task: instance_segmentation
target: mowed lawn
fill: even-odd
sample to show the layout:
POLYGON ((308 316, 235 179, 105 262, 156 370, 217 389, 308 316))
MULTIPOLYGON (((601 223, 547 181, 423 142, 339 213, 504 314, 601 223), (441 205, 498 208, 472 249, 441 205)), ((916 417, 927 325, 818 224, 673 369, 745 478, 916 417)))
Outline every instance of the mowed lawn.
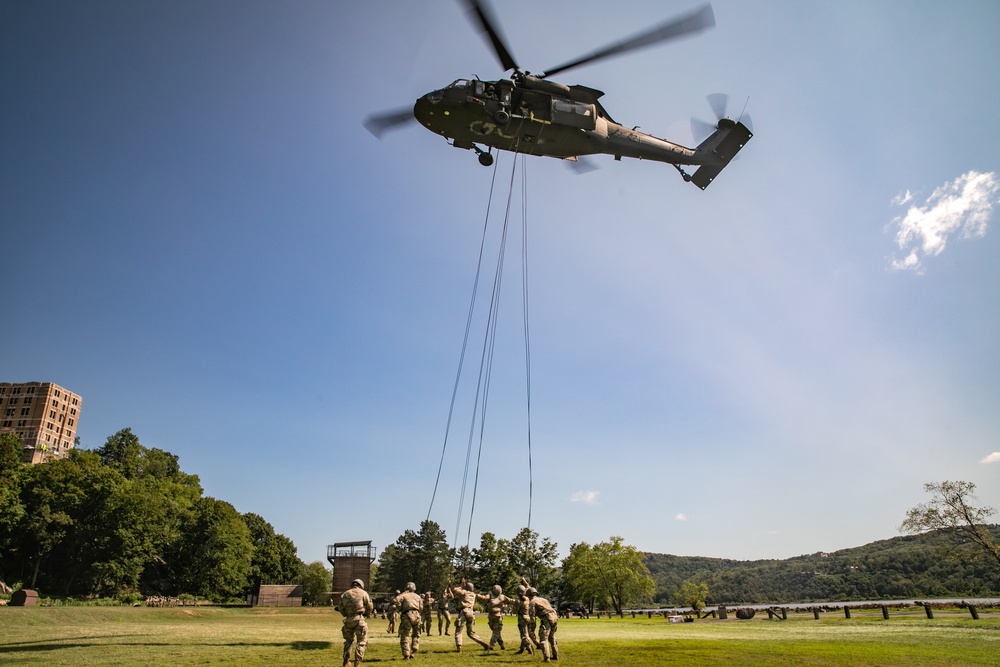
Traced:
MULTIPOLYGON (((896 615, 885 621, 877 611, 870 613, 854 612, 852 620, 831 612, 816 621, 811 614, 793 615, 784 621, 763 618, 671 624, 662 618, 564 619, 559 623, 560 664, 564 667, 678 665, 692 666, 877 665, 921 666, 982 665, 1000 666, 1000 613, 982 614, 977 622, 965 612, 935 613, 935 620, 924 619, 922 611, 896 615)), ((42 607, 24 608, 0 607, 0 665, 86 666, 91 665, 168 665, 172 667, 200 665, 340 665, 342 660, 341 615, 329 609, 42 607)), ((453 638, 435 635, 423 638, 417 662, 428 665, 524 665, 541 663, 541 656, 517 655, 516 622, 508 617, 503 627, 507 651, 486 652, 467 641, 462 655, 455 653, 453 638)), ((370 620, 370 638, 365 664, 402 663, 397 637, 385 633, 386 620, 370 620)), ((477 632, 488 638, 485 618, 477 621, 477 632)))

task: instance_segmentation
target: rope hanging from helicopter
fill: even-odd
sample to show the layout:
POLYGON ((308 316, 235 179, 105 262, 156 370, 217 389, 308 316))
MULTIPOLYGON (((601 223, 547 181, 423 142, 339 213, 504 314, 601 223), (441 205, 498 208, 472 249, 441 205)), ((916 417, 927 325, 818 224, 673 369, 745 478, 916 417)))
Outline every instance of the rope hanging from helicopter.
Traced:
MULTIPOLYGON (((480 363, 469 431, 455 531, 455 547, 460 533, 466 498, 469 494, 470 473, 472 473, 471 503, 466 534, 466 548, 470 543, 478 490, 480 468, 484 444, 495 348, 498 316, 502 291, 503 278, 518 162, 520 156, 522 233, 521 238, 521 285, 525 375, 527 404, 528 492, 528 528, 531 524, 533 492, 531 438, 530 381, 530 349, 528 307, 527 235, 527 215, 525 159, 523 155, 515 151, 510 175, 509 188, 497 255, 486 325, 480 357, 480 363), (473 450, 478 434, 478 445, 473 458, 473 450)), ((429 520, 439 487, 472 329, 477 302, 481 288, 492 204, 499 164, 499 159, 494 166, 479 255, 457 372, 453 389, 437 475, 427 516, 429 520)))

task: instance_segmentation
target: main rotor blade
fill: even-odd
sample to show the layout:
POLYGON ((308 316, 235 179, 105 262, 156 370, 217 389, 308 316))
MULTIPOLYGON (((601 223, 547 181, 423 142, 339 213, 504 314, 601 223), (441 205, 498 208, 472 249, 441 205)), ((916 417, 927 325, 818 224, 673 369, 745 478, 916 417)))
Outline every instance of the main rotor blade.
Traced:
POLYGON ((498 31, 495 27, 498 23, 493 17, 488 7, 478 0, 463 0, 470 18, 478 26, 480 30, 489 40, 505 72, 509 70, 519 70, 518 66, 511 55, 498 31))
POLYGON ((710 3, 691 13, 668 21, 657 26, 650 30, 642 32, 547 71, 539 77, 545 78, 572 68, 612 56, 673 39, 715 26, 714 14, 710 3))
POLYGON ((413 114, 412 108, 406 108, 391 112, 369 116, 364 122, 364 126, 371 134, 380 139, 387 130, 392 129, 416 120, 413 114))

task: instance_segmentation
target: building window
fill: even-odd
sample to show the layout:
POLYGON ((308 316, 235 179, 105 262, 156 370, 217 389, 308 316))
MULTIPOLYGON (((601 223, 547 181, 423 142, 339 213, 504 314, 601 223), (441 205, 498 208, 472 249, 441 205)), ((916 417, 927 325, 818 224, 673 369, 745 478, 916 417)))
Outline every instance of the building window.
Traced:
MULTIPOLYGON (((47 429, 50 430, 54 430, 54 425, 50 422, 51 423, 47 423, 47 429)), ((47 438, 48 440, 48 437, 47 438)))
POLYGON ((21 409, 21 416, 26 416, 30 415, 31 409, 26 407, 21 409))
POLYGON ((35 387, 28 387, 26 393, 29 394, 34 394, 35 392, 35 387))
POLYGON ((17 425, 19 429, 25 426, 26 426, 26 420, 19 420, 17 425))
POLYGON ((75 408, 71 408, 70 410, 70 414, 72 415, 76 415, 76 411, 75 408))
POLYGON ((56 415, 55 411, 50 411, 49 416, 50 419, 55 419, 56 415))
POLYGON ((8 408, 5 413, 5 416, 13 416, 15 411, 13 410, 15 409, 8 408))
POLYGON ((16 398, 10 398, 9 401, 9 405, 16 405, 18 401, 18 399, 16 398))
POLYGON ((68 424, 69 426, 73 426, 74 425, 74 421, 72 418, 68 420, 68 424))
POLYGON ((57 400, 53 400, 52 403, 53 407, 58 407, 58 402, 57 400))
POLYGON ((24 404, 27 405, 32 403, 33 397, 29 397, 31 396, 24 398, 24 404))

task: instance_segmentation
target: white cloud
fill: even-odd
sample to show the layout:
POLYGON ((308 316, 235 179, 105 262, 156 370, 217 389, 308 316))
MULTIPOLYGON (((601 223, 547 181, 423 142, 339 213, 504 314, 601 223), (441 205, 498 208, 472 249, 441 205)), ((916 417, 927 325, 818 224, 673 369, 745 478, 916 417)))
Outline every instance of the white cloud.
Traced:
MULTIPOLYGON (((890 226, 897 227, 896 243, 906 256, 902 259, 893 258, 891 263, 892 269, 921 271, 923 258, 938 255, 944 250, 949 239, 959 232, 963 238, 980 238, 986 234, 993 206, 1000 191, 1000 180, 995 172, 985 173, 971 171, 936 189, 922 206, 911 205, 904 216, 895 218, 890 226)), ((908 191, 892 200, 894 205, 903 205, 913 200, 912 192, 908 191)))
POLYGON ((676 520, 682 522, 687 521, 687 519, 686 515, 682 513, 678 513, 675 517, 676 520))
POLYGON ((892 203, 893 205, 900 206, 904 205, 908 203, 913 200, 913 195, 910 190, 906 190, 905 194, 900 194, 893 198, 892 203))
POLYGON ((985 464, 996 463, 1000 463, 1000 452, 993 452, 981 460, 980 463, 985 464))
POLYGON ((599 500, 600 492, 596 491, 577 491, 570 495, 570 502, 577 503, 583 503, 587 505, 598 505, 600 504, 599 500))

